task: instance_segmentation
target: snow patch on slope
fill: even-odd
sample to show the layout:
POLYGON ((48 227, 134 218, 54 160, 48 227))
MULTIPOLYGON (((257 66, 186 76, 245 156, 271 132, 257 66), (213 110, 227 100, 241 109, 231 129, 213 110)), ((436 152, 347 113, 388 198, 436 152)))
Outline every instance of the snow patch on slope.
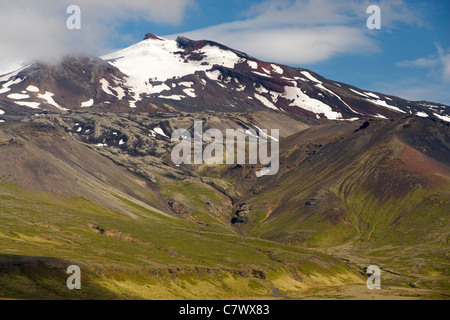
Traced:
MULTIPOLYGON (((25 79, 17 78, 13 80, 11 80, 3 84, 1 89, 0 90, 0 94, 2 94, 10 91, 11 90, 10 86, 13 85, 17 84, 23 81, 25 79)), ((0 80, 1 82, 1 78, 0 80)))
POLYGON ((10 99, 16 100, 20 100, 29 98, 31 97, 27 94, 26 94, 12 93, 14 94, 9 94, 7 97, 10 99))
POLYGON ((252 73, 265 77, 270 77, 270 75, 264 74, 256 71, 252 71, 252 73))
POLYGON ((304 71, 302 71, 300 72, 310 80, 317 83, 322 83, 322 82, 318 80, 309 73, 310 72, 304 71))
POLYGON ((278 108, 270 101, 265 97, 258 94, 254 94, 255 98, 257 99, 267 107, 272 108, 270 109, 278 110, 278 108))
POLYGON ((52 93, 47 91, 43 94, 38 94, 37 98, 44 99, 48 104, 52 105, 61 110, 69 110, 67 109, 62 107, 53 100, 55 99, 51 98, 55 95, 52 93))
POLYGON ((159 97, 158 95, 158 98, 169 99, 174 100, 178 100, 178 101, 184 98, 186 98, 186 97, 182 95, 178 95, 164 96, 160 95, 159 97))
POLYGON ((31 85, 29 85, 26 89, 27 91, 36 93, 40 91, 38 87, 31 85))
POLYGON ((377 100, 365 99, 368 101, 377 105, 387 108, 397 111, 401 113, 406 113, 406 112, 402 110, 397 107, 387 104, 386 101, 382 100, 377 100))
POLYGON ((29 107, 35 109, 39 109, 40 103, 36 102, 29 102, 19 101, 15 101, 16 104, 23 106, 29 107))
POLYGON ((351 88, 349 88, 351 91, 361 96, 368 98, 368 97, 370 97, 365 94, 351 88))
POLYGON ((309 96, 302 92, 300 88, 287 86, 285 88, 285 95, 286 99, 291 100, 290 106, 296 106, 312 112, 318 114, 322 113, 329 119, 342 119, 342 114, 338 112, 333 111, 331 107, 319 100, 311 98, 309 96))
POLYGON ((436 113, 434 113, 432 114, 442 120, 449 122, 450 122, 450 117, 448 116, 443 116, 436 113))
POLYGON ((184 89, 183 92, 187 95, 193 98, 197 97, 196 92, 195 94, 195 89, 191 88, 187 88, 189 89, 184 89))
POLYGON ((116 96, 120 101, 125 95, 125 91, 120 86, 112 87, 106 79, 103 78, 99 80, 102 86, 102 90, 109 95, 116 96), (116 94, 110 90, 114 90, 117 94, 116 94))
POLYGON ((377 99, 381 99, 379 96, 371 92, 365 92, 363 93, 373 98, 377 99))
POLYGON ((161 135, 167 138, 169 138, 160 127, 155 127, 153 130, 154 133, 161 135))
POLYGON ((89 100, 85 102, 82 102, 81 106, 82 108, 85 107, 89 107, 93 106, 94 102, 94 100, 92 99, 89 100))
POLYGON ((416 115, 420 117, 428 117, 428 115, 424 112, 417 112, 416 115))
POLYGON ((282 75, 284 72, 282 68, 274 64, 271 64, 272 69, 277 73, 282 75))
POLYGON ((248 64, 250 68, 254 69, 258 69, 258 63, 255 61, 247 60, 247 64, 248 64))

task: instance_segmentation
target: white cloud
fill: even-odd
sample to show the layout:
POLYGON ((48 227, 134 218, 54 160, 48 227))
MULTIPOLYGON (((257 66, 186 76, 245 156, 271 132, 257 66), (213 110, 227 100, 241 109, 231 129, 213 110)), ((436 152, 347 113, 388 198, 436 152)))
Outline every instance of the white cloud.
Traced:
POLYGON ((418 58, 414 60, 406 60, 396 63, 396 66, 400 67, 415 68, 427 68, 431 69, 439 74, 445 82, 450 82, 450 49, 445 50, 438 44, 436 44, 437 53, 432 56, 425 58, 418 58))
POLYGON ((421 24, 421 19, 417 14, 417 10, 403 0, 383 0, 379 1, 363 0, 267 0, 250 8, 247 12, 247 18, 255 18, 263 26, 268 23, 288 24, 288 23, 300 25, 347 25, 352 23, 356 26, 361 26, 365 28, 368 15, 365 10, 371 5, 376 4, 381 7, 382 19, 382 26, 388 28, 393 28, 400 22, 408 24, 421 24))
POLYGON ((23 61, 38 59, 44 59, 51 62, 69 52, 80 52, 97 53, 111 43, 111 39, 119 39, 125 35, 118 33, 117 29, 124 22, 140 19, 169 24, 177 24, 182 22, 186 9, 194 0, 129 0, 125 1, 121 0, 41 0, 37 1, 23 0, 0 0, 0 74, 10 66, 16 66, 19 58, 23 61), (81 30, 67 30, 66 21, 69 16, 66 12, 67 7, 72 4, 77 4, 81 9, 81 30))
POLYGON ((409 67, 428 68, 438 66, 439 62, 437 59, 421 58, 417 58, 419 59, 411 60, 405 60, 397 63, 396 65, 399 67, 409 67))
POLYGON ((439 60, 441 63, 443 67, 442 72, 442 76, 445 81, 450 82, 450 49, 447 49, 447 52, 438 45, 436 45, 438 50, 439 56, 439 60))
MULTIPOLYGON (((205 39, 214 40, 262 59, 289 64, 304 64, 315 63, 329 59, 340 54, 361 54, 380 51, 377 42, 373 37, 374 33, 366 28, 366 21, 369 16, 365 11, 372 2, 353 0, 346 1, 328 0, 271 0, 254 6, 249 9, 244 20, 227 23, 183 33, 187 37, 194 39, 205 39)), ((382 28, 395 28, 398 22, 412 24, 420 22, 403 0, 379 1, 382 13, 382 28)), ((177 35, 171 35, 167 38, 173 38, 177 35)))

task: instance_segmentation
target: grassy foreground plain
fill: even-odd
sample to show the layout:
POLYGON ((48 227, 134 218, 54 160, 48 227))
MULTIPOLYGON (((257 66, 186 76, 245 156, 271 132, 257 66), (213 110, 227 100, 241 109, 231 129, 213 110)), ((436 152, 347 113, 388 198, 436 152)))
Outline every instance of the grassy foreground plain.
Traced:
POLYGON ((205 227, 200 229, 196 223, 160 214, 123 200, 123 204, 133 216, 121 215, 83 198, 64 198, 24 191, 11 183, 3 181, 0 185, 1 210, 0 243, 0 294, 2 298, 40 298, 44 299, 79 298, 209 299, 240 298, 272 298, 295 295, 313 288, 363 283, 363 278, 356 268, 349 267, 325 254, 249 237, 244 237, 224 228, 219 232, 205 227), (66 288, 66 268, 73 264, 80 265, 82 272, 82 290, 72 292, 66 288))

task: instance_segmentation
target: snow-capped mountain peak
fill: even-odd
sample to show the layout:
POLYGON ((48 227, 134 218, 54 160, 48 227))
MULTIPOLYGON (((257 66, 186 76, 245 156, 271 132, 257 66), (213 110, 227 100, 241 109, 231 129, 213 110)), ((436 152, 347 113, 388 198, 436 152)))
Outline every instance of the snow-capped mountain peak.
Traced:
POLYGON ((133 91, 137 101, 141 94, 156 94, 171 89, 164 82, 170 79, 178 79, 197 72, 210 70, 215 65, 220 65, 231 69, 242 60, 234 52, 209 45, 204 46, 191 52, 186 56, 177 40, 168 40, 151 34, 147 34, 145 40, 138 43, 127 48, 102 57, 120 70, 128 76, 126 83, 133 91))
POLYGON ((427 102, 413 102, 384 94, 365 90, 326 79, 311 71, 263 61, 218 43, 206 40, 195 41, 181 36, 172 41, 147 32, 143 40, 129 47, 98 58, 89 56, 77 57, 66 57, 59 66, 48 66, 37 63, 0 78, 0 101, 20 109, 50 109, 57 110, 89 108, 100 111, 127 112, 132 110, 136 112, 154 112, 176 110, 189 112, 207 110, 249 112, 268 108, 320 119, 351 120, 370 118, 395 118, 411 115, 435 117, 449 121, 450 113, 445 105, 427 102))

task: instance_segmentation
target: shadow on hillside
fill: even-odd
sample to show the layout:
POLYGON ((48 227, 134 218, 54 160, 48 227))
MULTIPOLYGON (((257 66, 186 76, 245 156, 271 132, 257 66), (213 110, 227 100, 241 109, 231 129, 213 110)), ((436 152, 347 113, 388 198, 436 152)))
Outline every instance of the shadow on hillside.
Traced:
POLYGON ((112 292, 106 288, 99 285, 92 280, 96 272, 94 268, 80 265, 81 271, 81 290, 69 290, 66 285, 66 280, 72 275, 65 272, 70 265, 77 265, 77 263, 54 258, 0 254, 0 299, 56 300, 61 299, 118 299, 123 298, 112 292))

